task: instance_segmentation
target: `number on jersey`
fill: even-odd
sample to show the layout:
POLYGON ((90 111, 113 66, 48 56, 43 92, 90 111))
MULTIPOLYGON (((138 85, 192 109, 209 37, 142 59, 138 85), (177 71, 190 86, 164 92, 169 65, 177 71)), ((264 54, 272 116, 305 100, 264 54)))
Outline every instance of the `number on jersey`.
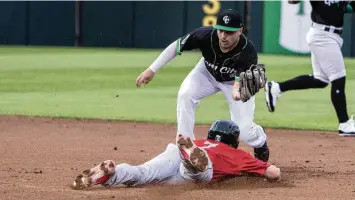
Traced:
POLYGON ((215 144, 208 141, 206 141, 205 140, 204 145, 202 148, 206 149, 209 148, 213 148, 219 145, 217 144, 215 144))

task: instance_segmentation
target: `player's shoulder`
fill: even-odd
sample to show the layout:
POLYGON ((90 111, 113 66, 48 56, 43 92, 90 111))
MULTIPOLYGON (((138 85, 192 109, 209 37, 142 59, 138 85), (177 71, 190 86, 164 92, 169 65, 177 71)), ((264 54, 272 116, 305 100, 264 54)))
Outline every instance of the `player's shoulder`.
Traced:
POLYGON ((213 32, 214 31, 213 27, 209 26, 204 26, 197 28, 191 31, 189 34, 199 38, 209 38, 213 32))
POLYGON ((245 51, 247 54, 251 54, 252 55, 257 56, 257 52, 254 44, 252 40, 248 38, 244 35, 243 35, 245 39, 246 43, 245 51))
POLYGON ((206 32, 210 33, 215 29, 211 26, 204 26, 194 29, 200 32, 206 32))
POLYGON ((253 41, 244 34, 242 35, 246 42, 248 48, 252 49, 256 49, 255 48, 253 41))

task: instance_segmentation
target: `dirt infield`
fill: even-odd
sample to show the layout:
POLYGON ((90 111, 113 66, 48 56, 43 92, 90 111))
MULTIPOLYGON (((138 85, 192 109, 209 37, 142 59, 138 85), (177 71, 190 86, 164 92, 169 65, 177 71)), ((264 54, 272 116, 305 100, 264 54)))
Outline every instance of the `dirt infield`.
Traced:
MULTIPOLYGON (((91 120, 79 120, 15 117, 0 117, 0 151, 1 155, 0 180, 0 199, 8 200, 19 199, 142 199, 271 199, 322 199, 337 200, 355 199, 355 138, 341 138, 335 133, 273 130, 267 129, 268 139, 271 152, 270 162, 280 166, 282 171, 282 181, 275 183, 269 183, 258 177, 238 178, 207 187, 200 187, 196 185, 135 188, 111 188, 95 187, 90 190, 81 191, 73 190, 69 186, 80 171, 108 159, 131 164, 139 164, 163 151, 169 142, 174 142, 175 134, 175 125, 148 124, 144 123, 91 120)), ((208 126, 197 126, 197 138, 203 138, 208 130, 208 126)), ((242 143, 241 147, 251 152, 251 148, 242 143)))

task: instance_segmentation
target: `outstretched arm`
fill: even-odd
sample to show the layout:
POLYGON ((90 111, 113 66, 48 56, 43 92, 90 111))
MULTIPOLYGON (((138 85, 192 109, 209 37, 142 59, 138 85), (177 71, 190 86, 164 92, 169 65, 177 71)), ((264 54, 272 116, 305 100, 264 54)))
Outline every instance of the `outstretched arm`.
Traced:
POLYGON ((169 62, 173 59, 178 55, 176 49, 178 45, 177 44, 178 41, 175 41, 169 45, 158 57, 145 71, 140 74, 140 75, 136 80, 136 87, 140 87, 142 83, 146 85, 147 84, 152 80, 155 74, 158 70, 169 62))
POLYGON ((142 83, 146 85, 152 80, 155 74, 158 70, 184 51, 186 51, 199 48, 202 43, 209 37, 211 30, 205 27, 201 27, 191 32, 184 36, 179 38, 168 46, 158 57, 142 74, 140 74, 136 80, 136 87, 140 87, 142 83))
POLYGON ((150 69, 155 73, 163 66, 165 65, 173 59, 178 55, 176 50, 177 46, 177 41, 175 41, 169 45, 159 56, 149 67, 149 69, 150 69))
POLYGON ((277 180, 281 178, 281 172, 280 168, 277 167, 266 162, 264 162, 254 157, 249 153, 246 152, 242 150, 238 150, 238 157, 240 160, 238 165, 235 166, 241 166, 241 168, 234 171, 238 171, 243 172, 249 174, 256 174, 260 176, 262 176, 268 179, 269 180, 277 180))

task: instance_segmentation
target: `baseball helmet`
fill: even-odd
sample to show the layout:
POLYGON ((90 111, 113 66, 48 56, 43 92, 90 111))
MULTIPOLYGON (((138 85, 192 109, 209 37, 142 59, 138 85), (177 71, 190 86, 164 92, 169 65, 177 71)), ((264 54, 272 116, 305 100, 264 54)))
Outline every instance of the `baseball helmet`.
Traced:
POLYGON ((238 148, 239 140, 238 142, 240 131, 238 125, 234 122, 230 120, 216 120, 211 126, 208 132, 208 136, 207 139, 212 140, 218 141, 226 144, 232 147, 237 148, 238 148))

